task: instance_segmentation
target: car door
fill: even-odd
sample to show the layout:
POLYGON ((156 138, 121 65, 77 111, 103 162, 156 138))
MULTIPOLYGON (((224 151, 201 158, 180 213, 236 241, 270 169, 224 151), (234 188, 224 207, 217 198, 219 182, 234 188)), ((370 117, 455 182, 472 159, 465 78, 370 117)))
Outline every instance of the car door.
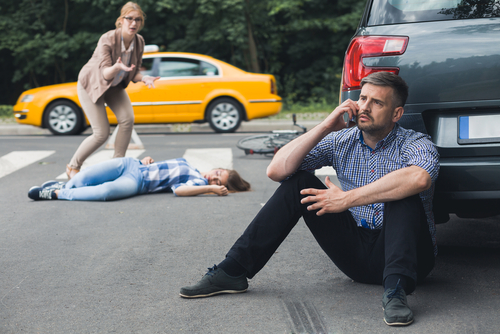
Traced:
MULTIPOLYGON (((153 109, 150 102, 152 96, 155 94, 154 89, 149 89, 145 86, 143 82, 139 82, 135 83, 131 81, 128 86, 126 90, 128 94, 132 104, 134 112, 135 123, 152 123, 154 120, 153 109)), ((153 75, 154 62, 154 58, 144 58, 140 70, 143 75, 153 75)))
POLYGON ((163 56, 159 64, 159 74, 160 78, 157 82, 156 86, 162 93, 152 102, 155 118, 155 122, 191 122, 195 120, 203 119, 203 110, 201 110, 201 105, 209 90, 205 85, 207 76, 207 72, 202 65, 202 61, 196 59, 185 57, 171 57, 163 56))

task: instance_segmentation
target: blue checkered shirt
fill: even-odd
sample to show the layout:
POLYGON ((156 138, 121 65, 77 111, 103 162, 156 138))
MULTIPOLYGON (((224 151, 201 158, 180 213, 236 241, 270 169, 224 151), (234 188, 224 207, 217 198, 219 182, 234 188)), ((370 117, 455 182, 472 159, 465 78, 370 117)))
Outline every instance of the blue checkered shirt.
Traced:
MULTIPOLYGON (((437 178, 439 169, 439 155, 429 136, 412 130, 407 130, 397 124, 392 131, 372 149, 364 143, 362 133, 358 128, 354 127, 331 133, 318 143, 305 158, 298 169, 311 171, 326 166, 333 166, 343 190, 347 191, 364 186, 377 180, 390 172, 413 165, 421 167, 428 172, 432 180, 431 188, 419 194, 423 204, 429 226, 429 230, 434 244, 435 254, 437 254, 435 221, 432 210, 432 201, 435 182, 437 178)), ((349 209, 358 226, 371 229, 380 229, 383 223, 384 203, 376 203, 370 205, 355 207, 349 209)))
POLYGON ((165 191, 173 191, 175 195, 175 189, 181 186, 193 186, 208 185, 208 180, 203 177, 198 170, 193 167, 183 158, 177 158, 163 161, 147 165, 141 165, 140 169, 143 175, 143 186, 147 191, 149 193, 165 191))

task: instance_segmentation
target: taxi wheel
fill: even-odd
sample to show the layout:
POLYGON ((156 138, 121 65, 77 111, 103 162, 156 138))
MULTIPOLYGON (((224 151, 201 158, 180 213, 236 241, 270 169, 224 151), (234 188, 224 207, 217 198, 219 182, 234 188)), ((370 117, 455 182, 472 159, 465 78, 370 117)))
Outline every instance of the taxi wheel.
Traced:
POLYGON ((83 115, 79 108, 71 101, 58 101, 49 105, 46 110, 44 116, 44 124, 54 135, 75 135, 80 133, 84 130, 83 123, 83 115))
POLYGON ((210 126, 215 132, 222 133, 230 133, 236 131, 240 124, 242 119, 242 108, 239 103, 232 99, 228 98, 222 98, 214 101, 209 105, 207 112, 207 116, 210 126))

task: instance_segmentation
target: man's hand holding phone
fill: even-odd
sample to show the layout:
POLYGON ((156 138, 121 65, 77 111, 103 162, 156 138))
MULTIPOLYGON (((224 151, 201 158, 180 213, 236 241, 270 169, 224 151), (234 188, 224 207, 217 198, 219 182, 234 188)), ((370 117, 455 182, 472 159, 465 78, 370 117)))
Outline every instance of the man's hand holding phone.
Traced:
POLYGON ((356 122, 355 121, 359 108, 358 104, 350 99, 348 99, 338 106, 324 121, 327 125, 331 131, 338 131, 347 127, 355 126, 356 122))

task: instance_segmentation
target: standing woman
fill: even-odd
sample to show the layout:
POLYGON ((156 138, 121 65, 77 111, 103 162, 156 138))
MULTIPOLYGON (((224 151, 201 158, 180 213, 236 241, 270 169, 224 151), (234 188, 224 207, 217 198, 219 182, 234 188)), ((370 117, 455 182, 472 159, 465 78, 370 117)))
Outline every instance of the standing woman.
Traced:
POLYGON ((116 116, 119 126, 115 142, 115 152, 113 158, 124 157, 131 137, 134 123, 134 117, 132 105, 125 89, 131 81, 136 82, 143 81, 149 88, 154 87, 154 81, 160 77, 143 76, 139 70, 141 66, 144 47, 144 39, 138 33, 144 25, 145 15, 140 6, 132 2, 128 2, 122 7, 120 17, 115 21, 116 29, 108 32, 101 36, 92 57, 79 73, 77 88, 78 95, 82 108, 86 115, 94 133, 85 139, 78 148, 66 169, 69 180, 79 171, 84 161, 109 138, 110 127, 106 112, 105 105, 109 106, 116 116))

